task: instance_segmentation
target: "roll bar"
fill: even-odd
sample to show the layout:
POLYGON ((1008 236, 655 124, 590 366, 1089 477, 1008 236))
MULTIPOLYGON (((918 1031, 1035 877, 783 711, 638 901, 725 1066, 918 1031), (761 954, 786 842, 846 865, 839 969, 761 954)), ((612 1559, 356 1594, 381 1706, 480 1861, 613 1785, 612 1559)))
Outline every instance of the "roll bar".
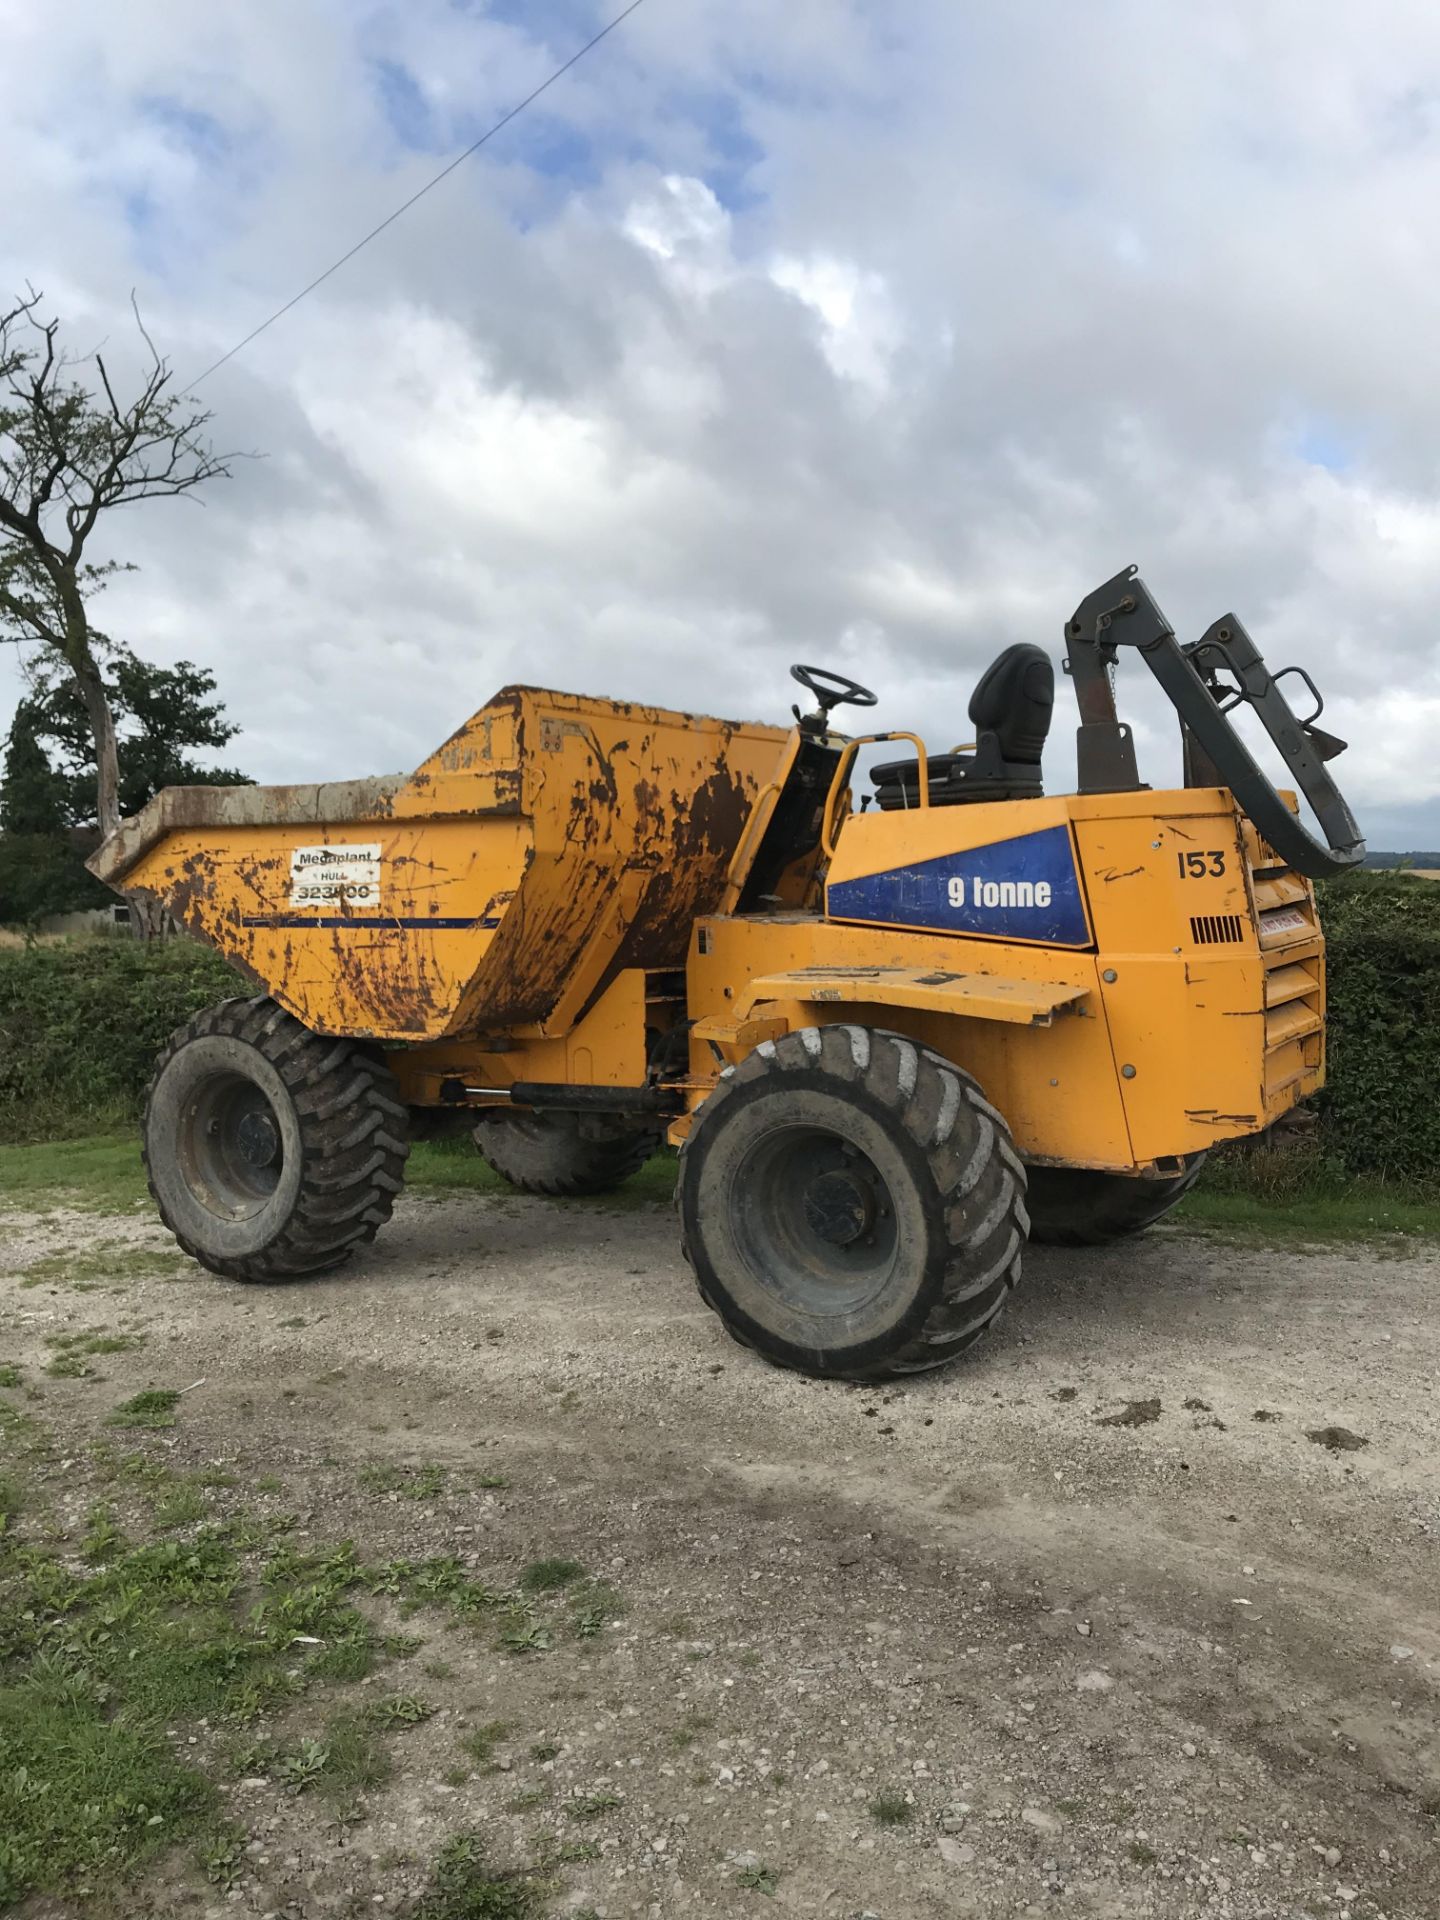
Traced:
POLYGON ((1066 626, 1067 668, 1074 682, 1081 721, 1077 737, 1081 793, 1140 789, 1132 733, 1116 716, 1112 676, 1120 645, 1136 646, 1173 705, 1181 722, 1187 785, 1225 785, 1260 834, 1285 863, 1312 880, 1335 876, 1359 866, 1366 850, 1361 831, 1325 764, 1345 749, 1345 742, 1315 726, 1324 704, 1307 671, 1295 666, 1273 676, 1241 622, 1232 613, 1215 622, 1199 640, 1183 646, 1133 565, 1085 597, 1066 626), (1230 711, 1243 702, 1255 711, 1317 818, 1325 839, 1317 840, 1279 794, 1230 721, 1230 711), (1289 673, 1298 675, 1316 703, 1308 719, 1298 719, 1279 684, 1289 673))

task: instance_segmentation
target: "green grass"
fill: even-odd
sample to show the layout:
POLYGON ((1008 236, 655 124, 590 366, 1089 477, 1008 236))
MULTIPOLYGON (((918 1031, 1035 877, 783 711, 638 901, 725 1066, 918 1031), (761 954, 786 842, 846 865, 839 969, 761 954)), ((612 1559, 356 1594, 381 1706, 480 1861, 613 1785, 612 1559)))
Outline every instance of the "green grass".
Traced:
POLYGON ((53 1355, 44 1369, 47 1375, 57 1378, 94 1378, 94 1371, 85 1357, 77 1352, 62 1351, 53 1355))
MULTIPOLYGON (((263 1773, 280 1792, 323 1798, 341 1823, 355 1818, 360 1798, 393 1773, 392 1746, 436 1711, 429 1700, 389 1684, 376 1699, 326 1700, 328 1687, 362 1680, 384 1659, 402 1659, 421 1643, 375 1629, 360 1609, 367 1592, 448 1615, 454 1627, 474 1626, 504 1605, 452 1555, 365 1567, 349 1543, 323 1550, 286 1539, 286 1524, 243 1511, 211 1518, 201 1479, 232 1482, 233 1474, 178 1475, 158 1461, 96 1441, 76 1461, 89 1507, 83 1537, 65 1547, 35 1469, 60 1457, 54 1439, 27 1410, 0 1396, 0 1908, 40 1895, 82 1901, 88 1890, 119 1893, 160 1849, 189 1846, 195 1873, 225 1891, 240 1877, 246 1836, 223 1820, 223 1790, 237 1774, 263 1773), (272 1716, 314 1702, 315 1718, 278 1738, 272 1716), (202 1728, 219 1737, 193 1747, 181 1733, 202 1728)), ((544 1886, 535 1869, 496 1871, 468 1840, 443 1852, 415 1914, 442 1920, 521 1920, 542 1910, 544 1886)), ((535 1646, 550 1643, 535 1608, 570 1609, 596 1591, 569 1585, 570 1562, 553 1562, 567 1577, 532 1600, 512 1599, 509 1616, 535 1646)), ((463 1746, 476 1767, 492 1767, 505 1727, 492 1721, 469 1732, 463 1746)), ((172 1418, 173 1391, 152 1389, 119 1411, 145 1423, 172 1418)), ((573 1809, 581 1821, 619 1802, 603 1794, 573 1809)), ((554 1756, 552 1743, 535 1743, 534 1756, 554 1756)))
POLYGON ((0 1537, 10 1530, 22 1512, 25 1502, 25 1493, 18 1478, 7 1472, 0 1472, 0 1537))
MULTIPOLYGON (((47 1344, 56 1349, 43 1370, 50 1376, 60 1378, 99 1378, 89 1362, 92 1356, 130 1351, 144 1344, 144 1335, 106 1334, 102 1329, 90 1332, 47 1336, 47 1344)), ((34 1284, 28 1280, 22 1284, 34 1284)))
POLYGON ((1428 1240, 1440 1237, 1440 1197, 1409 1185, 1373 1179, 1346 1179, 1339 1171, 1303 1148, 1295 1151, 1220 1152, 1207 1167, 1200 1181, 1171 1217, 1180 1226, 1242 1239, 1280 1239, 1296 1241, 1390 1241, 1398 1248, 1408 1239, 1428 1240))
MULTIPOLYGON (((244 1723, 306 1689, 313 1678, 297 1636, 321 1634, 330 1646, 367 1637, 369 1628, 346 1596, 363 1578, 351 1552, 306 1557, 281 1547, 252 1568, 224 1526, 205 1529, 192 1540, 131 1544, 104 1507, 94 1511, 84 1547, 91 1570, 77 1573, 8 1524, 0 1533, 0 1893, 0 1908, 32 1891, 75 1891, 91 1881, 108 1886, 162 1847, 215 1826, 216 1786, 189 1766, 164 1730, 178 1723, 244 1723), (263 1600, 252 1597, 257 1573, 263 1600)), ((297 1790, 313 1782, 340 1800, 383 1778, 386 1762, 368 1726, 333 1720, 322 1739, 277 1758, 277 1777, 297 1790)))
MULTIPOLYGON (((1288 1153, 1221 1153, 1171 1219, 1180 1227, 1242 1240, 1387 1241, 1400 1248, 1407 1241, 1440 1239, 1440 1197, 1408 1185, 1372 1179, 1350 1179, 1303 1148, 1288 1153)), ((137 1146, 132 1136, 99 1136, 43 1145, 0 1145, 0 1205, 35 1210, 60 1205, 104 1212, 126 1212, 147 1201, 137 1146)), ((49 1256, 28 1268, 22 1286, 63 1285, 83 1292, 121 1284, 128 1278, 175 1277, 192 1271, 192 1263, 170 1250, 102 1243, 81 1253, 49 1256)), ((505 1195, 512 1190, 484 1164, 468 1139, 417 1143, 410 1158, 406 1182, 422 1191, 505 1195)), ((641 1206, 670 1201, 674 1183, 674 1158, 662 1152, 616 1192, 593 1200, 555 1201, 556 1205, 641 1206)), ((416 1469, 415 1498, 432 1498, 433 1469, 416 1469)), ((374 1469, 373 1490, 382 1490, 382 1474, 401 1470, 374 1469)))
POLYGON ((596 1583, 586 1587, 574 1597, 571 1621, 576 1637, 582 1640, 597 1638, 610 1623, 621 1616, 625 1610, 623 1599, 608 1583, 596 1583))
MULTIPOLYGON (((149 1201, 135 1134, 115 1133, 34 1144, 0 1144, 0 1208, 33 1210, 61 1205, 100 1212, 127 1212, 149 1201)), ((406 1170, 407 1185, 423 1192, 475 1192, 500 1197, 515 1191, 488 1167, 467 1137, 456 1140, 416 1142, 406 1170)), ((553 1202, 558 1205, 638 1207, 672 1202, 675 1180, 675 1157, 662 1151, 617 1190, 595 1198, 553 1202)))
POLYGON ((172 1248, 137 1247, 114 1241, 100 1241, 82 1251, 45 1256, 28 1266, 19 1284, 23 1289, 46 1285, 67 1287, 80 1292, 123 1291, 126 1282, 133 1279, 158 1278, 172 1279, 195 1270, 192 1262, 172 1248))
POLYGON ((109 1212, 126 1212, 148 1198, 137 1138, 133 1133, 94 1136, 68 1141, 26 1145, 0 1144, 0 1210, 64 1205, 109 1212))
POLYGON ((125 1709, 110 1714, 93 1677, 58 1658, 35 1663, 17 1684, 0 1689, 0 1841, 0 1908, 21 1900, 27 1892, 94 1878, 97 1887, 112 1883, 116 1870, 131 1871, 150 1855, 196 1829, 212 1814, 217 1798, 213 1785, 178 1761, 160 1726, 125 1709))
POLYGON ((87 1355, 112 1354, 133 1350, 144 1344, 144 1334, 109 1334, 103 1329, 68 1335, 48 1336, 48 1343, 58 1348, 67 1349, 87 1355))

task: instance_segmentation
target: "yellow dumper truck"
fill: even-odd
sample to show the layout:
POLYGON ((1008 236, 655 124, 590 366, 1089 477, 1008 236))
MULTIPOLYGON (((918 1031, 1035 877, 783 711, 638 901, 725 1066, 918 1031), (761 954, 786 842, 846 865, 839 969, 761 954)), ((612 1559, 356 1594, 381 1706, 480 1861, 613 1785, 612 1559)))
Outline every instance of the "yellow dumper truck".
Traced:
POLYGON ((389 1218, 416 1128, 464 1125, 492 1165, 522 1190, 565 1195, 613 1187, 667 1140, 678 1149, 681 1240, 703 1296, 735 1337, 783 1365, 862 1380, 943 1365, 990 1325, 1018 1278, 1025 1240, 1094 1242, 1147 1227, 1177 1202, 1213 1144, 1261 1131, 1323 1083, 1324 950, 1311 881, 1359 863, 1364 843, 1326 765, 1345 744, 1317 727, 1320 701, 1303 721, 1233 615, 1183 646, 1133 568, 1091 593, 1065 627, 1066 664, 1079 702, 1078 792, 1047 796, 1040 773, 1055 691, 1051 662, 1038 646, 1010 646, 984 675, 969 704, 973 743, 935 754, 914 734, 841 735, 830 724, 836 705, 874 706, 875 694, 838 674, 794 668, 816 704, 786 730, 520 686, 499 692, 411 775, 314 786, 167 790, 107 841, 91 864, 118 891, 151 898, 227 957, 255 991, 206 1010, 173 1037, 159 1058, 144 1114, 144 1153, 156 1206, 183 1249, 236 1282, 296 1281, 339 1265, 389 1218), (1140 782, 1131 732, 1115 713, 1113 672, 1124 649, 1141 654, 1181 721, 1186 784, 1157 793, 1140 782), (1256 715, 1316 816, 1318 836, 1266 775, 1231 722, 1237 705, 1256 715), (858 751, 895 744, 860 789, 858 751))

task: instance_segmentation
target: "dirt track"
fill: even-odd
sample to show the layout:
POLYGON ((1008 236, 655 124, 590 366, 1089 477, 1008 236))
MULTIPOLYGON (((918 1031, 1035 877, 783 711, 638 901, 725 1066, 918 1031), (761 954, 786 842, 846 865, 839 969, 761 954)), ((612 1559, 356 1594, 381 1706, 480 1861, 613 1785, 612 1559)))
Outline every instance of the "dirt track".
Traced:
POLYGON ((563 1867, 554 1911, 673 1916, 774 1911, 887 1920, 960 1915, 1356 1915, 1429 1920, 1439 1911, 1440 1493, 1434 1257, 1228 1247, 1164 1230, 1106 1254, 1032 1251, 1021 1296, 993 1336, 950 1372, 883 1394, 781 1375, 732 1345, 694 1297, 668 1210, 564 1209, 534 1200, 409 1200, 377 1246, 345 1276, 284 1290, 241 1289, 200 1276, 121 1279, 112 1295, 18 1282, 33 1260, 100 1237, 166 1244, 149 1222, 8 1218, 0 1224, 0 1320, 6 1356, 37 1365, 46 1333, 102 1322, 148 1329, 146 1348, 104 1360, 105 1381, 46 1381, 43 1418, 79 1439, 124 1393, 195 1381, 168 1457, 273 1476, 315 1540, 353 1534, 368 1553, 464 1552, 490 1577, 538 1555, 570 1555, 616 1583, 627 1612, 583 1653, 507 1661, 485 1646, 446 1642, 445 1711, 409 1736, 403 1775, 341 1844, 306 1803, 252 1788, 236 1804, 257 1839, 247 1877, 216 1914, 402 1912, 424 1860, 454 1827, 478 1825, 502 1855, 566 1831, 567 1803, 608 1783, 617 1802, 584 1830, 600 1854, 563 1867), (443 1785, 459 1724, 498 1719, 520 1730, 500 1772, 443 1785), (360 1492, 358 1466, 375 1462, 441 1464, 446 1491, 428 1503, 360 1492), (910 1796, 911 1815, 886 1826, 869 1809, 882 1795, 910 1796))

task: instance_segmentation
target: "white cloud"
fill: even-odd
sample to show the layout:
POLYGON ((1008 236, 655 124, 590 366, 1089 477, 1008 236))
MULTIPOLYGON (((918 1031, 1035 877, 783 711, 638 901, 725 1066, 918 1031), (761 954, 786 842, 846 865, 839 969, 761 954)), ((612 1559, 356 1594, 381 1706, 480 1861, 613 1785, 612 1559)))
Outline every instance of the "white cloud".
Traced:
POLYGON ((653 191, 637 197, 624 216, 623 229, 630 238, 661 261, 676 264, 683 275, 698 277, 681 283, 703 292, 733 275, 733 264, 730 257, 731 219, 714 192, 703 180, 667 173, 653 191))
POLYGON ((792 293, 818 316, 822 324, 822 346, 828 364, 837 375, 884 394, 888 386, 889 363, 900 339, 900 325, 884 279, 877 273, 859 267, 856 263, 820 253, 805 257, 781 254, 769 270, 776 285, 792 293))
MULTIPOLYGON (((209 664, 246 733, 236 757, 266 778, 296 778, 412 764, 506 677, 571 684, 715 710, 784 717, 790 659, 831 660, 882 690, 881 722, 959 739, 972 680, 1000 645, 1025 637, 1053 646, 1076 599, 1133 558, 1188 636, 1233 606, 1274 659, 1311 665, 1355 746, 1339 768, 1377 819, 1439 841, 1440 397, 1429 371, 1440 274, 1432 223, 1440 175, 1440 17, 1399 0, 1374 0, 1359 36, 1348 4, 1161 10, 1134 0, 972 9, 926 0, 881 10, 854 0, 666 0, 643 9, 491 145, 204 387, 219 442, 262 450, 199 511, 145 507, 114 530, 144 571, 116 584, 106 621, 141 649, 209 664)), ((82 343, 109 336, 118 365, 129 351, 129 288, 186 377, 218 356, 575 47, 599 12, 567 0, 514 9, 264 0, 242 10, 80 0, 58 13, 0 0, 0 166, 27 189, 7 201, 0 282, 43 285, 82 343)), ((1131 661, 1127 694, 1158 778, 1174 777, 1173 724, 1131 661)), ((1066 777, 1072 721, 1061 706, 1052 778, 1066 777)))

